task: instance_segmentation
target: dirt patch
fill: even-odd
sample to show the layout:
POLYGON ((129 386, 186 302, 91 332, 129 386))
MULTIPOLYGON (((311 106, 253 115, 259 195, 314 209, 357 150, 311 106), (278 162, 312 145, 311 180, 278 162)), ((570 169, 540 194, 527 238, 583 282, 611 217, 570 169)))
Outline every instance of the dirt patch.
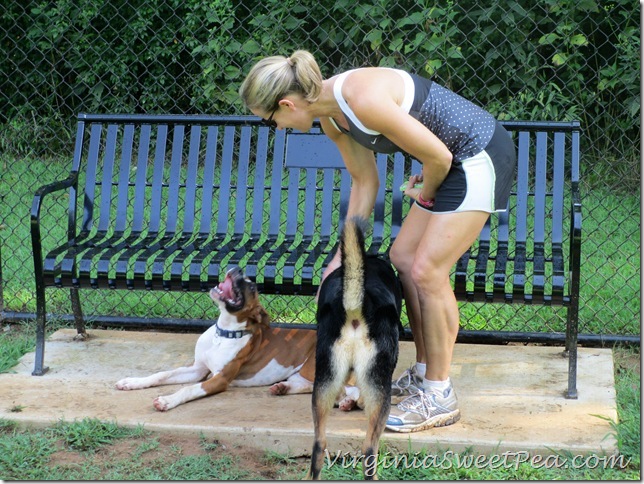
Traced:
POLYGON ((618 371, 627 371, 632 372, 637 375, 641 375, 641 356, 639 351, 628 350, 617 348, 613 352, 615 365, 618 371))
POLYGON ((57 451, 50 455, 50 462, 52 466, 56 466, 67 467, 79 465, 83 463, 86 458, 81 453, 65 449, 64 445, 60 442, 56 444, 57 451))
POLYGON ((260 449, 228 443, 214 438, 209 439, 198 435, 175 435, 152 432, 146 436, 116 440, 94 452, 78 452, 68 448, 60 441, 57 445, 57 449, 50 457, 49 467, 77 468, 89 461, 102 468, 108 469, 116 463, 137 460, 146 465, 154 466, 160 462, 171 462, 181 457, 210 455, 217 458, 226 457, 233 461, 239 470, 249 475, 251 479, 269 480, 282 479, 301 479, 305 474, 309 459, 301 458, 293 458, 275 455, 260 449))

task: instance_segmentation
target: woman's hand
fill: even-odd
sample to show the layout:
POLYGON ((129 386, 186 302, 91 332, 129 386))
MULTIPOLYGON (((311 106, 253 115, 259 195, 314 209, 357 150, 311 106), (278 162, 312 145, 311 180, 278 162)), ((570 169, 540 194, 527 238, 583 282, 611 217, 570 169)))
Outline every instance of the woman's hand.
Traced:
POLYGON ((410 176, 403 194, 413 199, 413 200, 417 200, 419 195, 421 194, 421 187, 415 187, 416 184, 422 184, 423 180, 423 174, 417 174, 410 176))
POLYGON ((319 292, 323 282, 331 273, 341 265, 341 252, 338 250, 335 255, 325 269, 322 275, 322 280, 319 287, 315 297, 315 301, 317 302, 319 296, 319 292))

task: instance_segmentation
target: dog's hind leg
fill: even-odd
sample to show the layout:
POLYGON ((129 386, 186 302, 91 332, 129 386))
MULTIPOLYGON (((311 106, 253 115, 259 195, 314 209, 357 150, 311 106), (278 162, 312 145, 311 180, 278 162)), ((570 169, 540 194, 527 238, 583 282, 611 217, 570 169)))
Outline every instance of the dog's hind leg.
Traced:
POLYGON ((324 453, 326 449, 327 442, 326 437, 326 425, 329 414, 333 406, 336 394, 340 390, 334 385, 325 385, 322 389, 320 386, 314 387, 312 398, 312 409, 314 428, 314 442, 311 454, 311 462, 309 471, 306 479, 315 480, 319 480, 323 464, 324 453))
POLYGON ((379 357, 372 359, 369 365, 360 365, 356 370, 357 383, 361 390, 361 397, 364 403, 364 411, 367 418, 367 429, 362 449, 363 455, 363 471, 365 480, 374 480, 378 479, 379 440, 385 428, 391 405, 391 377, 397 358, 397 354, 393 357, 380 353, 379 357))
POLYGON ((313 383, 299 374, 301 373, 297 373, 290 376, 287 380, 276 383, 269 388, 269 392, 273 395, 302 394, 300 393, 311 393, 313 387, 313 383))
POLYGON ((384 430, 390 409, 390 399, 383 394, 379 394, 376 398, 369 401, 365 401, 365 410, 367 417, 368 426, 362 450, 363 454, 363 470, 365 480, 378 480, 377 474, 379 450, 379 440, 384 430))

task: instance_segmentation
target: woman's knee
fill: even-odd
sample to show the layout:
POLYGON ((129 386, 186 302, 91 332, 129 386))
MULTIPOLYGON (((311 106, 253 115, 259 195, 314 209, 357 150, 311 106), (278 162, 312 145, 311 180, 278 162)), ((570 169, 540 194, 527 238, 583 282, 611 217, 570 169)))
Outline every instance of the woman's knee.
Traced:
POLYGON ((421 258, 417 257, 411 268, 410 274, 413 281, 417 288, 424 292, 428 292, 442 290, 444 285, 449 283, 450 268, 446 269, 444 264, 436 263, 429 258, 421 258))
POLYGON ((395 241, 390 250, 389 255, 390 260, 393 265, 399 273, 407 274, 410 273, 412 265, 413 265, 414 253, 403 249, 395 241))

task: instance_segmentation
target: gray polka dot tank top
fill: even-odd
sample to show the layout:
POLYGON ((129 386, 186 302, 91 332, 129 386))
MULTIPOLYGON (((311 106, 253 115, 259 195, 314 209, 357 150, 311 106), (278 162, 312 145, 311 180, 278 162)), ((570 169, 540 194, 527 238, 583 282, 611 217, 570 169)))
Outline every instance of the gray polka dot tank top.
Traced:
MULTIPOLYGON (((405 83, 405 97, 400 108, 418 120, 437 136, 448 148, 457 162, 475 155, 485 149, 492 138, 496 125, 496 121, 493 116, 479 106, 448 89, 428 79, 401 70, 393 69, 402 76, 405 83)), ((376 152, 392 153, 401 150, 382 134, 367 128, 360 122, 341 95, 341 88, 346 76, 354 71, 347 71, 339 76, 334 85, 334 94, 349 124, 349 130, 344 129, 331 120, 337 129, 349 135, 362 145, 376 152)))

